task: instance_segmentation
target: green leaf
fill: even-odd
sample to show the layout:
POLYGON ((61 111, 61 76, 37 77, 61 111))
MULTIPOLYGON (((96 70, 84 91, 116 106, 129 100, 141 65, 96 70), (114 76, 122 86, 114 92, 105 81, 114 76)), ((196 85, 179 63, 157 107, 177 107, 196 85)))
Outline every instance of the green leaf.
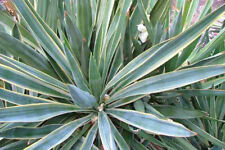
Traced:
MULTIPOLYGON (((99 65, 101 58, 100 60, 101 53, 105 45, 104 46, 106 39, 107 32, 108 34, 107 29, 109 28, 111 16, 113 12, 113 9, 115 1, 113 0, 109 1, 101 1, 103 2, 99 4, 99 9, 98 13, 99 13, 97 18, 96 25, 98 27, 96 33, 96 38, 94 51, 93 56, 94 56, 96 60, 98 65, 99 65)), ((112 28, 112 25, 111 26, 112 28)))
POLYGON ((20 41, 6 33, 0 32, 0 48, 12 54, 13 56, 21 58, 23 61, 25 63, 37 69, 49 74, 54 77, 56 76, 54 73, 54 71, 45 57, 39 53, 35 52, 32 48, 26 45, 20 41))
POLYGON ((197 133, 202 137, 208 140, 214 144, 223 148, 225 148, 225 143, 219 140, 206 132, 202 129, 200 128, 196 125, 189 121, 183 121, 188 127, 197 133))
POLYGON ((137 133, 138 136, 153 143, 162 147, 165 147, 169 149, 170 148, 172 147, 167 146, 166 143, 155 138, 154 135, 151 135, 143 131, 141 131, 137 133))
POLYGON ((27 150, 48 150, 56 146, 64 141, 72 135, 75 130, 89 121, 90 121, 93 116, 92 114, 91 114, 87 116, 76 120, 62 126, 49 134, 33 144, 26 148, 24 149, 27 150))
POLYGON ((13 150, 11 149, 15 150, 19 150, 24 149, 27 145, 28 141, 26 140, 21 140, 23 141, 19 141, 8 144, 2 147, 0 147, 0 150, 13 150))
POLYGON ((24 126, 29 127, 35 127, 41 124, 39 123, 41 122, 34 122, 30 123, 22 122, 17 122, 11 123, 5 122, 7 123, 3 123, 1 128, 0 131, 0 132, 4 132, 3 131, 18 127, 21 127, 23 126, 26 127, 24 126))
POLYGON ((23 40, 22 37, 22 36, 17 24, 15 24, 12 30, 12 36, 21 41, 23 40))
MULTIPOLYGON (((30 6, 26 4, 25 1, 15 1, 13 2, 17 5, 16 6, 26 21, 29 25, 29 26, 32 30, 32 31, 38 39, 41 44, 49 55, 59 64, 61 68, 63 68, 66 73, 70 75, 71 72, 70 71, 68 63, 66 60, 65 56, 62 52, 61 47, 59 47, 58 43, 55 42, 55 39, 53 39, 51 34, 48 33, 51 31, 47 31, 47 28, 41 24, 46 24, 37 20, 41 18, 37 18, 34 14, 34 10, 33 12, 29 7, 30 6)), ((30 7, 32 7, 31 5, 30 7)))
POLYGON ((131 96, 139 95, 144 94, 156 93, 165 91, 173 89, 180 87, 197 82, 201 80, 205 79, 225 73, 225 65, 216 65, 216 66, 196 67, 197 68, 186 69, 179 71, 172 72, 159 75, 142 80, 135 83, 119 91, 113 95, 109 101, 113 101, 119 99, 131 96))
MULTIPOLYGON (((82 40, 82 36, 76 25, 77 24, 74 24, 69 16, 66 16, 66 31, 67 35, 69 38, 69 42, 71 46, 71 52, 73 55, 73 57, 77 57, 75 58, 79 60, 81 59, 80 54, 81 56, 82 40)), ((71 55, 70 57, 72 57, 71 55)))
POLYGON ((134 106, 135 110, 141 112, 145 112, 145 108, 144 103, 142 100, 139 100, 134 102, 134 106))
POLYGON ((187 68, 197 67, 211 65, 223 64, 225 63, 225 59, 223 58, 225 58, 225 54, 224 53, 220 53, 215 55, 214 55, 206 58, 197 62, 193 64, 190 64, 190 65, 179 68, 179 70, 187 68))
MULTIPOLYGON (((87 81, 81 69, 81 67, 78 60, 77 61, 76 57, 73 56, 69 49, 69 48, 66 47, 65 50, 66 48, 65 53, 67 58, 69 62, 72 74, 73 77, 76 85, 81 89, 86 91, 90 91, 87 85, 87 81)), ((69 45, 67 42, 66 43, 69 45)))
POLYGON ((102 143, 105 150, 115 150, 116 148, 115 142, 114 141, 113 134, 111 130, 110 124, 107 116, 105 112, 99 112, 98 117, 98 124, 99 132, 102 143))
POLYGON ((84 141, 80 150, 91 150, 92 147, 95 139, 96 137, 97 132, 98 128, 98 126, 97 122, 96 122, 89 131, 85 139, 85 141, 84 141))
POLYGON ((70 99, 69 94, 70 93, 66 92, 65 91, 55 87, 38 79, 23 73, 15 70, 11 68, 0 64, 0 79, 6 80, 8 82, 23 88, 28 89, 29 89, 38 93, 42 93, 48 95, 70 99))
POLYGON ((157 110, 151 105, 145 102, 144 105, 145 105, 146 113, 149 113, 154 115, 159 118, 164 119, 168 119, 168 117, 166 117, 161 113, 157 110))
POLYGON ((76 1, 77 17, 77 21, 78 27, 83 36, 86 40, 87 41, 89 41, 91 36, 92 30, 92 17, 91 4, 90 0, 84 0, 80 1, 76 1))
POLYGON ((79 139, 82 139, 82 137, 87 131, 91 126, 91 124, 87 124, 83 126, 81 131, 75 131, 72 136, 68 141, 69 142, 65 142, 65 143, 60 150, 71 150, 71 149, 78 141, 79 143, 79 139))
POLYGON ((0 137, 7 139, 36 139, 41 138, 46 135, 53 131, 61 126, 62 125, 46 125, 48 126, 38 127, 33 128, 31 127, 18 127, 6 130, 2 132, 0 132, 0 137))
POLYGON ((41 103, 52 103, 54 102, 46 99, 45 99, 37 97, 35 97, 19 93, 4 89, 0 88, 0 99, 17 105, 24 105, 28 104, 41 103))
POLYGON ((199 37, 196 39, 190 44, 185 48, 183 50, 179 56, 177 62, 177 67, 181 66, 186 60, 187 62, 187 60, 192 53, 194 49, 195 51, 196 46, 198 43, 200 39, 200 37, 199 37))
POLYGON ((132 61, 129 63, 119 72, 117 74, 107 85, 105 90, 107 90, 114 86, 116 84, 123 82, 124 86, 129 84, 137 80, 151 72, 172 58, 176 55, 184 48, 187 46, 206 30, 213 22, 215 20, 223 14, 225 10, 225 5, 224 5, 212 13, 210 14, 199 22, 169 41, 165 44, 163 46, 159 45, 155 46, 155 50, 153 52, 151 51, 153 48, 150 49, 141 54, 132 61))
POLYGON ((189 28, 190 25, 195 12, 197 10, 199 2, 199 0, 193 0, 192 2, 191 0, 190 6, 188 10, 187 16, 185 21, 184 28, 187 28, 185 29, 189 28))
POLYGON ((97 99, 100 98, 101 92, 102 94, 103 86, 102 79, 98 68, 95 60, 93 56, 91 54, 90 58, 89 67, 89 81, 90 87, 93 93, 93 94, 97 99))
POLYGON ((225 90, 209 89, 210 90, 206 89, 183 89, 185 90, 180 90, 172 91, 171 95, 172 94, 174 94, 173 92, 184 95, 195 96, 213 96, 211 95, 216 96, 225 96, 225 90))
POLYGON ((124 139, 114 125, 111 120, 109 120, 111 128, 112 133, 114 136, 114 138, 117 144, 121 150, 126 150, 130 149, 130 148, 124 139))
POLYGON ((38 0, 37 3, 37 12, 44 21, 47 15, 47 12, 50 0, 49 2, 49 0, 41 1, 43 0, 38 0))
POLYGON ((133 78, 134 74, 133 74, 129 71, 133 69, 138 69, 138 67, 140 67, 135 65, 138 64, 142 62, 144 57, 144 59, 145 59, 155 53, 158 49, 159 48, 166 44, 168 42, 163 42, 159 44, 155 46, 154 46, 148 50, 147 50, 140 55, 144 54, 143 55, 143 57, 137 57, 130 62, 132 63, 127 63, 129 64, 125 66, 122 70, 124 70, 122 73, 121 71, 117 73, 114 77, 107 85, 105 89, 106 90, 110 89, 110 88, 116 84, 117 84, 117 81, 119 81, 119 84, 112 90, 110 94, 113 94, 116 90, 117 92, 119 88, 120 89, 125 86, 130 82, 128 78, 133 78), (121 80, 118 78, 123 78, 123 76, 126 77, 124 76, 128 77, 125 79, 121 80), (127 72, 128 74, 126 74, 127 72), (129 74, 130 72, 131 74, 129 74))
POLYGON ((108 74, 107 80, 106 82, 110 81, 121 68, 122 68, 124 59, 123 57, 127 55, 122 54, 125 52, 123 52, 123 48, 121 48, 123 47, 119 48, 115 55, 114 60, 113 58, 111 69, 110 67, 110 72, 108 74))
POLYGON ((170 118, 187 119, 202 117, 207 116, 207 113, 199 110, 193 109, 195 110, 192 110, 185 108, 173 106, 165 105, 162 105, 158 106, 153 106, 153 107, 165 116, 170 118))
POLYGON ((153 8, 150 14, 150 20, 154 27, 157 23, 163 24, 165 20, 166 16, 167 16, 171 6, 171 0, 158 0, 154 7, 153 8))
MULTIPOLYGON (((29 44, 38 49, 39 49, 39 46, 37 42, 28 30, 21 25, 19 24, 17 24, 18 27, 21 32, 23 38, 25 42, 29 44)), ((8 30, 12 30, 13 26, 14 28, 15 23, 11 17, 5 13, 4 14, 1 10, 0 12, 0 18, 1 22, 5 24, 10 29, 8 30)))
POLYGON ((85 91, 83 91, 75 86, 74 85, 70 85, 68 86, 69 88, 72 99, 74 102, 76 104, 81 107, 97 107, 98 105, 94 96, 89 93, 85 91))
POLYGON ((84 112, 89 110, 82 109, 76 106, 72 105, 65 104, 59 103, 46 104, 42 103, 44 104, 33 104, 22 106, 17 106, 5 108, 1 108, 0 111, 0 122, 34 122, 43 121, 56 116, 63 114, 74 112, 84 112))
POLYGON ((47 13, 46 22, 51 29, 56 33, 57 29, 58 17, 57 12, 58 14, 58 1, 50 1, 50 3, 48 7, 47 13), (52 15, 53 14, 55 15, 52 15))
POLYGON ((105 111, 114 117, 124 122, 133 126, 155 134, 162 135, 178 137, 186 137, 193 136, 196 134, 195 133, 187 129, 187 128, 180 124, 176 123, 171 120, 168 120, 160 119, 155 116, 151 114, 143 113, 135 111, 130 110, 116 109, 107 109, 107 111, 105 111))
POLYGON ((217 86, 224 82, 225 82, 225 76, 221 76, 223 77, 219 77, 208 81, 204 83, 202 83, 202 88, 204 89, 213 88, 211 87, 217 86))
MULTIPOLYGON (((112 103, 108 105, 109 108, 118 107, 129 104, 130 103, 132 103, 144 97, 146 95, 141 95, 137 96, 134 96, 119 100, 112 103)), ((106 104, 109 104, 107 102, 106 100, 106 104)))
POLYGON ((180 10, 178 11, 180 12, 175 12, 179 14, 174 18, 173 23, 169 32, 169 35, 171 38, 177 35, 181 32, 182 32, 182 28, 181 24, 182 18, 182 13, 183 13, 182 9, 180 10))
MULTIPOLYGON (((84 141, 85 141, 85 139, 81 137, 73 146, 72 148, 76 150, 80 150, 82 146, 84 141)), ((99 150, 94 144, 91 149, 92 150, 99 150)))
POLYGON ((205 3, 204 9, 203 7, 201 12, 202 13, 200 13, 198 18, 200 18, 198 20, 202 18, 208 13, 211 8, 214 1, 212 0, 207 0, 206 5, 205 3))
POLYGON ((192 145, 187 139, 183 138, 175 138, 175 142, 179 143, 177 144, 180 145, 183 149, 196 150, 198 149, 192 145))
POLYGON ((14 69, 24 73, 28 75, 38 79, 42 81, 52 85, 65 91, 68 91, 67 86, 63 83, 60 81, 50 76, 46 73, 40 71, 21 62, 15 60, 6 56, 0 54, 0 59, 1 63, 14 69))
MULTIPOLYGON (((112 29, 114 34, 111 35, 113 35, 110 40, 107 38, 106 44, 108 45, 109 43, 109 46, 105 47, 105 49, 106 50, 102 51, 102 59, 100 60, 104 60, 99 64, 103 66, 103 72, 102 76, 103 80, 104 83, 106 81, 108 72, 110 68, 110 65, 113 60, 113 56, 114 56, 117 49, 120 41, 125 32, 126 31, 124 27, 126 24, 126 16, 129 9, 132 3, 132 1, 130 0, 123 0, 119 1, 121 9, 121 11, 119 11, 119 8, 117 9, 120 13, 116 15, 119 15, 119 18, 117 18, 114 20, 112 21, 115 21, 116 26, 113 26, 113 22, 111 26, 112 27, 114 28, 112 29)), ((108 32, 112 31, 111 30, 111 28, 110 28, 108 32)), ((100 66, 100 70, 101 72, 101 68, 100 66)))
POLYGON ((131 143, 133 148, 139 150, 148 150, 144 145, 136 140, 135 140, 131 143))
POLYGON ((31 5, 31 3, 27 0, 25 0, 26 3, 29 8, 32 12, 33 14, 43 27, 47 33, 58 46, 61 50, 64 50, 63 44, 62 43, 55 32, 45 23, 43 19, 39 16, 35 10, 33 5, 31 5))
POLYGON ((189 59, 190 63, 196 62, 206 57, 210 56, 210 55, 215 48, 222 42, 224 41, 225 37, 225 28, 222 30, 221 30, 219 34, 212 40, 199 51, 190 61, 189 59))

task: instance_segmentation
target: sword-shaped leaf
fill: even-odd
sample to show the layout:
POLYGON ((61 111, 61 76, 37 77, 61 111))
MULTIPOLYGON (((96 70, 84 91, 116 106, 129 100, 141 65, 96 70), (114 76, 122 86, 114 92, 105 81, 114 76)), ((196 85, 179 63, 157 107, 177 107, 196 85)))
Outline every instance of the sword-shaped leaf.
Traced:
POLYGON ((225 65, 218 65, 214 66, 209 66, 199 67, 188 69, 184 69, 184 70, 167 73, 148 78, 135 83, 119 91, 112 96, 110 101, 113 101, 118 99, 137 95, 155 93, 161 92, 173 89, 180 87, 197 82, 201 80, 216 76, 225 73, 225 65))
POLYGON ((163 64, 168 61, 176 55, 202 34, 213 22, 214 21, 221 16, 222 16, 225 10, 225 4, 218 9, 204 18, 200 21, 188 29, 172 39, 162 46, 158 48, 158 50, 151 52, 152 48, 148 50, 141 54, 132 61, 125 66, 106 86, 106 90, 109 89, 118 83, 121 84, 127 85, 137 80, 151 72, 163 64))
POLYGON ((130 110, 116 109, 107 109, 109 110, 105 111, 114 117, 124 122, 133 126, 155 134, 162 135, 177 137, 187 137, 196 135, 197 134, 193 132, 188 129, 182 125, 171 120, 169 120, 161 119, 151 114, 143 113, 135 111, 130 110))
POLYGON ((34 122, 43 121, 56 116, 68 113, 75 112, 82 112, 87 111, 87 110, 79 108, 79 107, 72 105, 64 104, 60 103, 48 104, 42 103, 44 104, 33 104, 22 106, 17 106, 5 108, 1 108, 0 111, 0 122, 34 122))
POLYGON ((4 132, 0 132, 0 136, 1 138, 10 139, 36 139, 41 138, 46 135, 60 127, 62 125, 46 125, 48 126, 38 127, 18 127, 3 131, 4 132))
POLYGON ((26 148, 24 149, 27 150, 48 150, 56 146, 64 141, 72 135, 75 130, 89 121, 90 121, 93 115, 89 115, 80 119, 78 119, 62 126, 49 134, 33 144, 26 148))
POLYGON ((98 124, 99 132, 102 143, 105 150, 115 150, 116 148, 115 142, 113 137, 113 133, 112 133, 110 124, 107 116, 105 112, 100 112, 98 116, 98 124))

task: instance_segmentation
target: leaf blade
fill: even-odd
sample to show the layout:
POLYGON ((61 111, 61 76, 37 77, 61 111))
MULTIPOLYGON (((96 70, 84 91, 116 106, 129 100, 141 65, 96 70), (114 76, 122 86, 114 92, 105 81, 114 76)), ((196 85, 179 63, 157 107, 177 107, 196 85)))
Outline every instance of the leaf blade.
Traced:
POLYGON ((129 84, 151 72, 166 62, 179 53, 179 51, 180 51, 187 46, 193 41, 211 25, 215 19, 219 17, 224 13, 225 9, 225 4, 218 9, 212 13, 210 14, 199 22, 191 27, 187 30, 172 39, 162 46, 157 47, 156 52, 155 50, 152 54, 150 49, 146 51, 142 54, 137 57, 122 69, 107 85, 105 89, 106 90, 110 89, 111 87, 120 82, 125 82, 124 86, 129 84))
POLYGON ((80 112, 87 111, 87 110, 79 108, 79 107, 71 105, 59 103, 49 104, 44 103, 40 104, 33 104, 22 106, 17 106, 5 108, 1 108, 0 111, 0 122, 34 122, 43 121, 45 120, 53 117, 59 115, 72 112, 80 112))
POLYGON ((100 112, 98 116, 98 125, 100 137, 103 144, 104 149, 109 150, 114 150, 115 148, 115 144, 112 133, 109 122, 108 118, 105 112, 100 112))
POLYGON ((31 128, 32 127, 18 127, 6 130, 2 132, 0 132, 0 137, 7 139, 36 139, 41 138, 46 135, 60 127, 62 125, 47 125, 47 126, 31 128))
POLYGON ((188 129, 182 125, 169 120, 160 119, 155 116, 151 114, 141 113, 136 111, 119 109, 108 109, 107 112, 108 113, 114 117, 122 121, 149 132, 162 135, 178 137, 186 137, 193 136, 196 134, 188 129))
POLYGON ((69 85, 69 87, 68 85, 72 99, 74 102, 76 104, 81 107, 97 107, 97 105, 98 105, 96 100, 94 96, 87 92, 80 89, 73 85, 69 85))
POLYGON ((97 121, 89 131, 85 139, 85 140, 82 145, 80 149, 81 150, 91 150, 91 149, 93 145, 94 140, 95 140, 98 128, 98 126, 97 121))
POLYGON ((201 80, 205 79, 222 74, 225 72, 225 65, 215 65, 216 66, 195 67, 197 68, 186 69, 179 71, 167 73, 148 78, 135 83, 119 91, 112 96, 110 101, 114 101, 120 98, 124 98, 126 97, 144 94, 154 93, 161 92, 180 87, 197 82, 201 80))
POLYGON ((52 132, 40 140, 29 146, 30 147, 25 148, 25 150, 48 150, 61 143, 71 136, 74 131, 81 126, 91 120, 91 119, 93 115, 89 115, 80 119, 78 119, 67 124, 66 124, 52 132))

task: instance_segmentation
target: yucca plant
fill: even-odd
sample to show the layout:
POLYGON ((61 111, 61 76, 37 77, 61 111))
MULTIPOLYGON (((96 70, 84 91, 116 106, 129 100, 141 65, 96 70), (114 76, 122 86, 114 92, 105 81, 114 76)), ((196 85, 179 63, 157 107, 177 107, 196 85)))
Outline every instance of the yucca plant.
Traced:
MULTIPOLYGON (((164 107, 160 99, 168 99, 172 96, 166 91, 173 90, 172 94, 181 92, 181 87, 194 88, 196 82, 221 75, 225 73, 224 56, 222 51, 213 51, 215 47, 215 42, 208 42, 208 47, 196 51, 197 43, 202 43, 200 37, 212 24, 216 20, 225 13, 225 5, 207 15, 210 7, 201 16, 199 21, 190 27, 193 9, 196 5, 194 1, 179 4, 180 12, 174 14, 173 26, 170 25, 170 19, 171 1, 129 0, 105 0, 101 1, 95 0, 66 0, 62 1, 52 0, 14 0, 21 21, 14 23, 6 13, 0 12, 3 31, 0 32, 0 79, 4 81, 4 85, 0 90, 1 107, 0 112, 0 122, 2 122, 0 130, 0 149, 17 149, 36 150, 59 149, 63 150, 78 149, 103 149, 107 150, 118 149, 157 149, 161 148, 178 149, 172 144, 168 144, 172 141, 178 141, 190 148, 195 149, 194 144, 190 144, 186 138, 177 138, 195 136, 200 131, 194 129, 188 119, 206 116, 204 112, 195 110, 179 111, 187 113, 185 117, 180 118, 179 123, 172 121, 168 112, 174 107, 169 104, 177 104, 177 107, 182 106, 180 102, 168 103, 168 108, 164 107), (143 44, 136 26, 141 23, 145 24, 148 35, 147 40, 143 44), (180 123, 186 124, 193 132, 180 123)), ((224 40, 224 28, 214 40, 219 43, 224 40)), ((225 144, 217 139, 211 138, 210 142, 224 148, 225 144)))

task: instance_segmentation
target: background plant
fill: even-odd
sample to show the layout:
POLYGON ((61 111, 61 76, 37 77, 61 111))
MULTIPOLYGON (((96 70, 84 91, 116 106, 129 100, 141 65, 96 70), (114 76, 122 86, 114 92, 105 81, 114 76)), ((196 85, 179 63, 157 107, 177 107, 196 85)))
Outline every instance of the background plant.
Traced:
POLYGON ((102 147, 109 149, 198 149, 210 147, 219 148, 225 148, 223 127, 224 109, 223 99, 224 93, 224 31, 223 25, 217 29, 219 33, 213 40, 209 40, 209 27, 224 14, 225 4, 212 13, 211 10, 212 1, 208 1, 203 11, 199 16, 199 21, 191 26, 191 21, 199 1, 179 1, 176 5, 177 11, 171 14, 171 1, 126 0, 112 1, 67 0, 63 1, 45 0, 47 1, 37 0, 29 1, 14 1, 20 16, 20 22, 13 22, 6 12, 0 12, 1 23, 0 42, 0 78, 4 81, 0 93, 1 102, 0 117, 1 126, 0 131, 0 137, 3 138, 0 142, 1 149, 64 149, 98 149, 102 147), (136 26, 141 23, 145 24, 149 39, 143 43, 138 39, 139 33, 136 26))

